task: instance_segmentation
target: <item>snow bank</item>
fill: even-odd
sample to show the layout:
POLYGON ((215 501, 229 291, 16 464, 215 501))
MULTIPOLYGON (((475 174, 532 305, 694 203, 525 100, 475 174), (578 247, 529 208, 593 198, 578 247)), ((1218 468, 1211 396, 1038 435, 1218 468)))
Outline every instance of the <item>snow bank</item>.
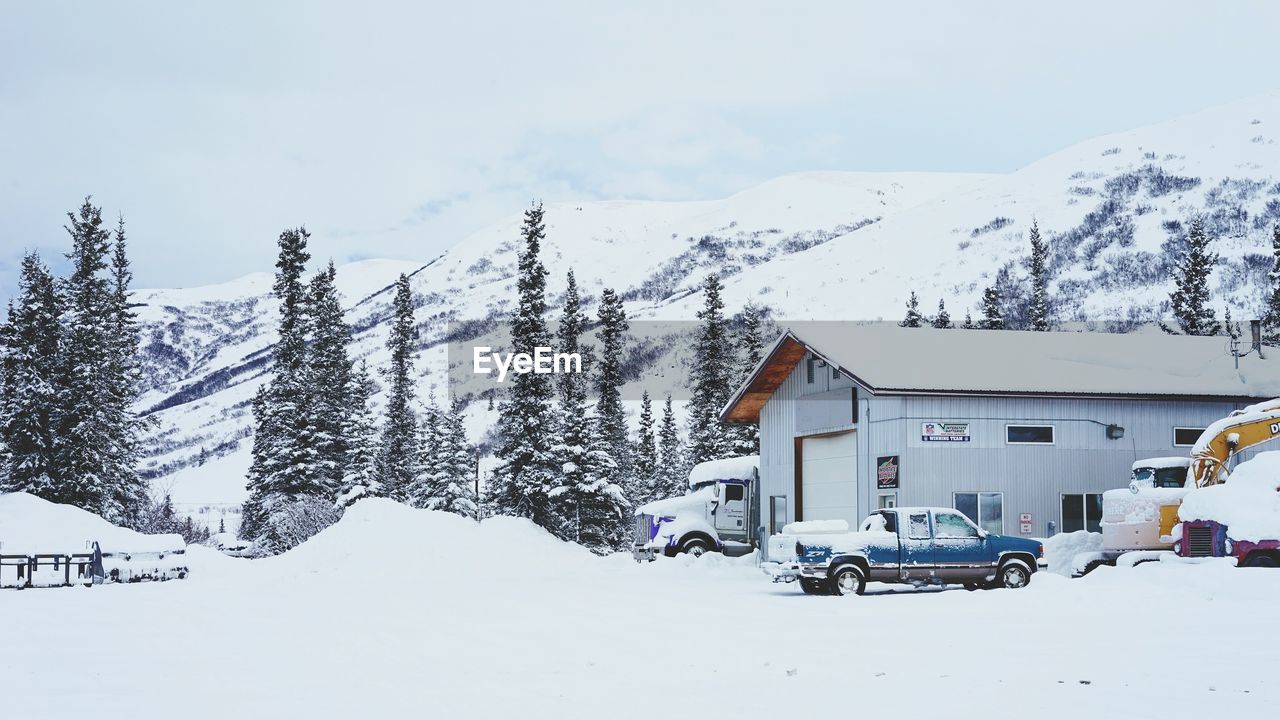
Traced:
POLYGON ((832 533, 849 533, 849 526, 847 520, 840 519, 836 520, 826 520, 800 521, 787 524, 782 528, 782 534, 789 535, 823 534, 832 533))
POLYGON ((1272 451, 1260 453, 1237 467, 1226 483, 1197 489, 1188 493, 1178 510, 1181 521, 1212 520, 1227 526, 1229 537, 1235 540, 1255 541, 1280 538, 1280 452, 1272 451))
POLYGON ((749 480, 755 477, 759 464, 759 456, 753 455, 705 462, 695 465, 690 473, 689 482, 691 486, 696 486, 701 484, 718 480, 749 480))
POLYGON ((1042 541, 1045 559, 1047 563, 1049 572, 1069 577, 1073 574, 1073 560, 1078 554, 1100 552, 1103 548, 1103 538, 1101 534, 1083 530, 1066 533, 1058 533, 1042 541))
POLYGON ((136 553, 163 552, 186 547, 182 536, 174 534, 149 535, 113 525, 95 514, 70 505, 53 503, 27 493, 0 494, 0 553, 28 555, 48 553, 72 554, 91 550, 91 543, 97 541, 104 553, 136 553))

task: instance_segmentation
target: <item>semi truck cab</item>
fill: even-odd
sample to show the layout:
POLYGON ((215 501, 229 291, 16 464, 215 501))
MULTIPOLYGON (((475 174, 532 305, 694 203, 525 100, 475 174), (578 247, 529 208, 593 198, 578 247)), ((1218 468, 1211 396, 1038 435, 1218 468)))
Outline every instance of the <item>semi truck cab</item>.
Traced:
POLYGON ((755 538, 759 515, 758 456, 746 456, 697 464, 690 472, 688 494, 650 502, 637 508, 632 553, 637 560, 652 560, 659 553, 669 557, 684 553, 699 556, 707 552, 720 552, 730 555, 744 555, 756 548, 755 538))

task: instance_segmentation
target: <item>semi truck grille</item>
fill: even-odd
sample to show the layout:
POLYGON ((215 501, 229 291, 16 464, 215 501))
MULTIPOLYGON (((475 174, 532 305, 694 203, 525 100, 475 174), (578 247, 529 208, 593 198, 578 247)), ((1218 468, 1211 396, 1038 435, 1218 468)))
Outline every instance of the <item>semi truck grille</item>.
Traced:
POLYGON ((646 514, 640 514, 635 518, 634 543, 642 545, 647 543, 650 539, 649 533, 651 516, 646 514))
POLYGON ((1188 555, 1192 557, 1208 557, 1213 555, 1213 537, 1212 528, 1208 526, 1194 526, 1187 529, 1187 547, 1188 555))

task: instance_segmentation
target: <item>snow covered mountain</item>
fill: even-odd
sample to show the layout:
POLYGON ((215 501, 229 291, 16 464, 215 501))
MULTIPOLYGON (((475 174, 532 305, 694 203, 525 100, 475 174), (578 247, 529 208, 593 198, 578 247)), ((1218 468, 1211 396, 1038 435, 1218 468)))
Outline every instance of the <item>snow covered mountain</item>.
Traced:
MULTIPOLYGON (((1057 319, 1125 330, 1164 315, 1173 267, 1188 217, 1202 213, 1221 257, 1211 283, 1217 308, 1231 307, 1235 318, 1255 317, 1261 308, 1270 255, 1270 228, 1280 217, 1280 95, 1271 94, 1140 129, 1085 141, 1007 175, 821 172, 784 176, 723 200, 690 202, 607 202, 549 205, 546 210, 550 302, 554 305, 572 268, 589 306, 605 286, 622 292, 631 319, 691 320, 701 302, 696 285, 710 270, 722 274, 731 311, 752 299, 782 319, 899 319, 909 292, 918 291, 926 314, 943 298, 958 322, 987 285, 999 282, 1014 299, 1024 284, 1028 228, 1034 218, 1051 245, 1052 292, 1057 319)), ((153 417, 146 471, 181 504, 233 503, 243 499, 251 428, 249 400, 265 376, 276 316, 269 273, 260 273, 219 285, 183 290, 142 290, 135 295, 145 327, 147 391, 139 406, 153 417)), ((471 339, 494 329, 511 309, 520 218, 517 213, 425 263, 369 260, 339 267, 338 280, 355 333, 354 353, 376 367, 384 362, 391 284, 400 272, 410 273, 419 306, 421 396, 443 396, 449 339, 471 339)), ((648 383, 682 383, 680 349, 660 348, 644 358, 648 383)), ((495 420, 482 402, 469 407, 470 430, 477 439, 495 420)))

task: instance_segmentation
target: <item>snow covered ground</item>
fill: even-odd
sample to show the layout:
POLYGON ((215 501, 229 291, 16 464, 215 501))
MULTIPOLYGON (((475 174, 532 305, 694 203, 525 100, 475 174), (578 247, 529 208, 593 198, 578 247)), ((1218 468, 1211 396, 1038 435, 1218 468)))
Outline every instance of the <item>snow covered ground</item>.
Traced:
POLYGON ((502 517, 482 524, 375 500, 358 503, 339 524, 282 557, 248 562, 193 547, 190 579, 159 584, 0 592, 0 618, 6 620, 0 660, 4 718, 64 718, 124 714, 134 718, 371 717, 499 718, 731 718, 894 713, 936 717, 1083 718, 1267 717, 1279 701, 1280 621, 1272 603, 1280 593, 1280 572, 1206 564, 1152 563, 1126 570, 1103 568, 1078 581, 1043 573, 1026 590, 971 592, 960 590, 891 591, 884 586, 861 598, 809 597, 792 586, 773 585, 747 561, 708 556, 635 564, 626 556, 599 558, 550 538, 522 521, 502 517))

